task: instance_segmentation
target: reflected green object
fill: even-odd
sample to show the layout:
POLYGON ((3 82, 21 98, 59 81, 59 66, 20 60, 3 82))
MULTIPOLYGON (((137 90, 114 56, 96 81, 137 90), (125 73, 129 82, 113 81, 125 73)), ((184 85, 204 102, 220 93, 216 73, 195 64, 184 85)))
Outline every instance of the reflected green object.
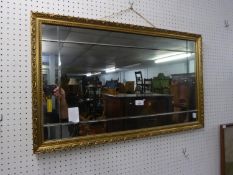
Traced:
POLYGON ((165 94, 171 93, 170 92, 170 84, 171 80, 170 77, 166 76, 162 73, 159 73, 158 76, 153 78, 152 83, 152 91, 156 93, 165 94))
POLYGON ((225 175, 233 175, 233 162, 226 162, 225 166, 226 164, 225 171, 225 175))

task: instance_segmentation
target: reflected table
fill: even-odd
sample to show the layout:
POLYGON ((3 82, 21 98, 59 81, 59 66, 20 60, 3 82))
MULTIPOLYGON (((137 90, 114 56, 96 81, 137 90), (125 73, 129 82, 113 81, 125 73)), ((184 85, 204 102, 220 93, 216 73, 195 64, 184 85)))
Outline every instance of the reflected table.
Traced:
POLYGON ((108 119, 114 119, 113 121, 109 120, 107 124, 107 132, 119 131, 133 129, 139 129, 145 127, 152 127, 160 124, 166 122, 166 117, 160 117, 159 122, 157 117, 153 117, 153 113, 154 114, 173 112, 172 100, 172 96, 169 94, 163 94, 149 93, 147 94, 119 94, 115 95, 107 94, 103 94, 104 108, 104 116, 108 119), (148 115, 150 117, 144 117, 148 115), (117 121, 116 118, 120 118, 117 121))

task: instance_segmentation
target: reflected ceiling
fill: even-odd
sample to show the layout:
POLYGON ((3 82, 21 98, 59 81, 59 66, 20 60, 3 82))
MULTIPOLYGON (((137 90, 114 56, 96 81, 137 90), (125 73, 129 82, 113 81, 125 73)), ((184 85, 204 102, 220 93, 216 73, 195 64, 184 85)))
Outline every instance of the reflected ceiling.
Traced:
POLYGON ((60 50, 61 68, 64 73, 86 73, 91 71, 94 72, 104 71, 104 69, 114 66, 120 68, 131 65, 138 64, 151 64, 156 56, 163 55, 174 52, 195 52, 195 46, 193 41, 189 41, 166 38, 124 33, 90 29, 76 28, 47 25, 42 25, 42 55, 54 55, 58 57, 60 50))

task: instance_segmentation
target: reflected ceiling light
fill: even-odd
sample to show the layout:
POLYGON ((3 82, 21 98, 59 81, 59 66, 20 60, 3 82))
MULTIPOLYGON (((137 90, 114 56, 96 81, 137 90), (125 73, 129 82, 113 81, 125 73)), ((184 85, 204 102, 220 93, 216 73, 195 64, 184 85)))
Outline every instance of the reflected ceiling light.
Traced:
POLYGON ((106 74, 107 73, 114 72, 119 69, 116 69, 118 68, 113 67, 105 69, 106 74))
POLYGON ((60 53, 59 51, 58 60, 58 65, 60 68, 61 64, 61 58, 60 53))
POLYGON ((156 59, 155 61, 156 65, 158 63, 162 63, 167 62, 181 60, 189 57, 193 54, 189 53, 183 53, 181 54, 177 54, 172 56, 160 58, 161 59, 156 59))
POLYGON ((135 66, 139 66, 143 63, 135 63, 135 64, 124 66, 123 68, 127 69, 137 67, 135 66))
POLYGON ((171 52, 169 53, 163 54, 159 54, 159 55, 153 58, 153 60, 161 59, 164 58, 176 55, 186 53, 184 52, 171 52))
POLYGON ((88 77, 92 76, 92 73, 87 73, 86 76, 88 77))
POLYGON ((95 75, 98 75, 102 73, 100 72, 96 72, 94 73, 90 73, 84 74, 88 77, 95 75))
POLYGON ((98 75, 102 73, 100 72, 95 72, 97 73, 93 73, 93 75, 98 75))

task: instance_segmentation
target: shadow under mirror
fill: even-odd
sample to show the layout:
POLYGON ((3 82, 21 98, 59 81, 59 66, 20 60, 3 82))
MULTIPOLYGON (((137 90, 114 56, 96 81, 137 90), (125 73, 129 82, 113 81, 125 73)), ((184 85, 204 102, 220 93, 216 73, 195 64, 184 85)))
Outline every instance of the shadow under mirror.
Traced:
POLYGON ((43 103, 42 107, 43 115, 42 119, 43 127, 43 140, 49 140, 91 135, 131 130, 192 122, 197 121, 196 68, 196 54, 195 41, 142 35, 137 34, 73 27, 67 27, 43 24, 41 41, 42 55, 43 103))

